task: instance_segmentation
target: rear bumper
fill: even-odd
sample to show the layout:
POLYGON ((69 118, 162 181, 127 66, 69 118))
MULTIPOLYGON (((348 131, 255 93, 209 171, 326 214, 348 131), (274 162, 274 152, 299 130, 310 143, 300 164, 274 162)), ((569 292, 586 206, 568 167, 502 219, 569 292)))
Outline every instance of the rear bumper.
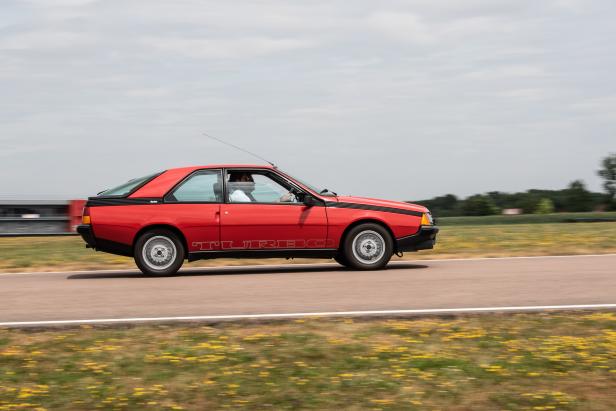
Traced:
POLYGON ((96 240, 93 233, 92 229, 90 225, 78 225, 76 229, 76 231, 80 234, 82 238, 86 243, 89 248, 96 248, 96 240))
POLYGON ((133 250, 131 245, 120 243, 113 241, 95 237, 91 225, 79 225, 76 229, 86 243, 86 248, 91 248, 97 251, 101 251, 113 254, 125 256, 133 256, 133 250))
POLYGON ((413 251, 424 250, 433 248, 436 242, 436 236, 440 229, 436 226, 422 226, 416 234, 409 236, 400 238, 396 240, 396 252, 413 251))

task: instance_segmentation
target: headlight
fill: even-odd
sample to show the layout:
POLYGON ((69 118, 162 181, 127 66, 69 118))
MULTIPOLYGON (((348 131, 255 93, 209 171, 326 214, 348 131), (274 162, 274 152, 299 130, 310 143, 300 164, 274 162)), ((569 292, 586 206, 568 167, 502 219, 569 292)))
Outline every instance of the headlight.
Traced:
POLYGON ((421 225, 425 225, 428 226, 433 225, 433 219, 431 213, 427 212, 428 213, 423 213, 421 221, 421 225))

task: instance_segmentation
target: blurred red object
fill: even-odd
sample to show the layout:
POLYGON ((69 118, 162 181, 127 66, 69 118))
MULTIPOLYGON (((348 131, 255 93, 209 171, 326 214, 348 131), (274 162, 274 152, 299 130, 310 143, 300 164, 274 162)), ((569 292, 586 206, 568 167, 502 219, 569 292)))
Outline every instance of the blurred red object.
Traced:
POLYGON ((75 233, 77 225, 81 224, 82 214, 84 206, 85 206, 86 200, 70 200, 69 207, 69 225, 68 230, 75 233))

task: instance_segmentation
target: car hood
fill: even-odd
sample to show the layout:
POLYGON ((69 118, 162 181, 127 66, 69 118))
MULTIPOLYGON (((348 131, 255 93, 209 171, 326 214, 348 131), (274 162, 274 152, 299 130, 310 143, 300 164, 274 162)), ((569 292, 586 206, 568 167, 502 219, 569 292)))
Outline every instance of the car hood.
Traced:
POLYGON ((425 207, 420 205, 396 201, 378 199, 362 197, 350 196, 337 196, 336 199, 340 202, 356 204, 372 205, 375 206, 385 207, 422 212, 428 212, 428 209, 425 207))

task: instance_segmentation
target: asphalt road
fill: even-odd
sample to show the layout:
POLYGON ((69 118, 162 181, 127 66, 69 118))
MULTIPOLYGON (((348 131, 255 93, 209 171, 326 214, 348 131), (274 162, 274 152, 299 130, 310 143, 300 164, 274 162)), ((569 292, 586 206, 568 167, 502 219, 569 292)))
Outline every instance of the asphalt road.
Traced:
POLYGON ((425 261, 392 263, 387 270, 371 272, 352 271, 333 264, 213 268, 183 270, 179 276, 166 278, 147 278, 136 271, 108 272, 0 274, 0 323, 32 321, 109 319, 129 319, 137 317, 164 317, 269 314, 354 311, 506 307, 560 305, 616 304, 616 255, 595 256, 425 261))

